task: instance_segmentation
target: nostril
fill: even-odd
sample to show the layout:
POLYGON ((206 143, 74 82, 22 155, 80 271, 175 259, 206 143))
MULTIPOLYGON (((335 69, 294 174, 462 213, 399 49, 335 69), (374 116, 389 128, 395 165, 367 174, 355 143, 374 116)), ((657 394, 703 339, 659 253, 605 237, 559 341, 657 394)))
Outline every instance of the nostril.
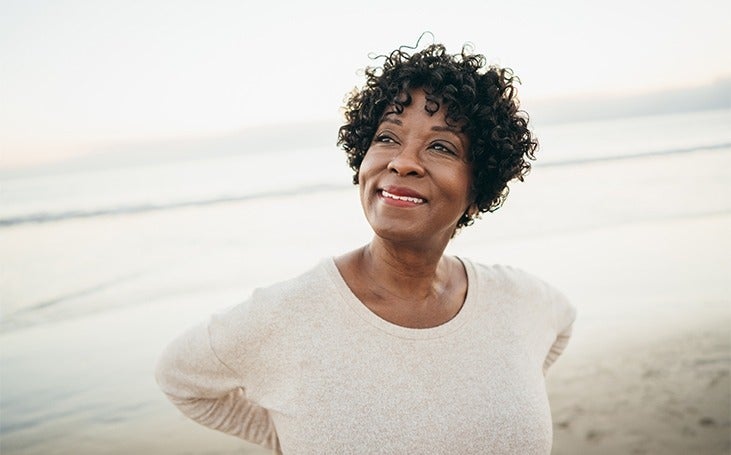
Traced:
POLYGON ((425 172, 417 157, 410 156, 406 156, 402 153, 393 157, 388 164, 387 169, 401 176, 414 175, 421 175, 425 172))
POLYGON ((389 171, 399 174, 399 170, 397 166, 395 164, 395 159, 389 162, 387 167, 389 171))

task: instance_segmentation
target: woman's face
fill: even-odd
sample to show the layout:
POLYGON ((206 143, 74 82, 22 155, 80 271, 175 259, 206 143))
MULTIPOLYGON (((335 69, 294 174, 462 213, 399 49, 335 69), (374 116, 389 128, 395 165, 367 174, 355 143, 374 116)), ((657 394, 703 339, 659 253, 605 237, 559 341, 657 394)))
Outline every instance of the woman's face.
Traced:
POLYGON ((473 201, 471 196, 472 170, 468 160, 469 140, 459 129, 448 125, 445 119, 445 106, 432 115, 425 110, 426 100, 424 91, 420 89, 411 92, 412 101, 401 114, 389 113, 384 116, 360 167, 359 182, 362 205, 367 219, 377 235, 390 240, 426 242, 437 241, 446 243, 454 232, 458 221, 473 201))

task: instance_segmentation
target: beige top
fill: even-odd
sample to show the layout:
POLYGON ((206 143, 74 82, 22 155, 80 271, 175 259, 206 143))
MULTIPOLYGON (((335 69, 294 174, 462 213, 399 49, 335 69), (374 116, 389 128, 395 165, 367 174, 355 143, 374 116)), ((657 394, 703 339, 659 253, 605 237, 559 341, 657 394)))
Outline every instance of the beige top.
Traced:
POLYGON ((288 454, 379 454, 550 454, 552 439, 551 417, 544 381, 544 370, 557 358, 567 343, 575 312, 564 296, 544 282, 520 270, 504 266, 482 266, 463 259, 467 272, 468 290, 464 306, 454 318, 435 328, 419 329, 401 327, 381 319, 355 297, 342 278, 332 258, 299 277, 254 292, 247 301, 212 317, 208 323, 190 329, 168 347, 158 363, 157 380, 162 390, 182 412, 199 423, 288 454))

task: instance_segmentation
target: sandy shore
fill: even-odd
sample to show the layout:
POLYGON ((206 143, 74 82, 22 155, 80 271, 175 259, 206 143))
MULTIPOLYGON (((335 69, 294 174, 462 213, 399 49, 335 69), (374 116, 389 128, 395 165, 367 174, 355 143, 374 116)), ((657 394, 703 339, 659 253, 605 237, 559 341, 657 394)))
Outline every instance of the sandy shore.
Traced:
MULTIPOLYGON (((731 334, 731 312, 728 305, 716 304, 705 307, 706 318, 676 324, 658 336, 655 332, 633 334, 591 324, 578 328, 571 345, 549 372, 547 381, 554 422, 554 455, 593 454, 671 454, 723 455, 731 452, 731 334), (606 341, 604 346, 593 345, 585 340, 599 337, 606 341)), ((4 358, 45 358, 45 363, 33 367, 38 376, 23 376, 24 386, 5 381, 4 387, 32 389, 36 395, 23 394, 22 399, 39 410, 30 413, 25 427, 11 429, 0 444, 2 454, 157 454, 262 455, 270 452, 200 426, 184 417, 165 400, 155 386, 151 373, 160 346, 179 330, 176 326, 160 326, 159 320, 169 311, 165 304, 122 312, 104 313, 2 337, 4 358), (135 344, 141 337, 149 339, 148 349, 135 344), (51 415, 43 408, 50 405, 54 411, 51 415), (98 341, 94 346, 87 345, 90 338, 98 341), (44 336, 54 343, 40 341, 44 336), (44 416, 33 422, 33 415, 44 416)), ((180 305, 184 319, 195 319, 193 305, 180 305)), ((230 297, 221 295, 220 302, 230 297)))
MULTIPOLYGON (((638 455, 645 454, 682 455, 726 455, 731 453, 731 373, 731 312, 721 309, 718 320, 689 325, 673 334, 637 345, 632 342, 610 347, 596 355, 581 349, 570 351, 552 367, 547 379, 554 423, 554 438, 553 455, 638 455)), ((187 453, 238 454, 263 455, 271 452, 199 428, 181 417, 179 422, 169 428, 171 438, 187 440, 186 447, 199 447, 200 453, 194 450, 187 453)))
MULTIPOLYGON (((677 330, 673 334, 636 344, 633 340, 593 353, 580 347, 568 351, 551 369, 547 379, 554 423, 554 438, 553 455, 622 455, 626 454, 701 455, 727 455, 731 452, 731 335, 728 329, 731 325, 731 310, 716 307, 717 320, 693 323, 677 330)), ((188 453, 265 455, 270 452, 198 427, 181 416, 164 428, 168 436, 189 449, 188 453)), ((173 453, 161 443, 156 453, 173 453)), ((579 331, 579 337, 595 335, 589 331, 579 331)))
POLYGON ((607 349, 599 355, 572 355, 568 352, 548 375, 548 383, 554 422, 554 455, 603 454, 676 454, 719 455, 731 453, 731 333, 731 318, 727 317, 713 322, 689 326, 669 337, 640 344, 607 349))

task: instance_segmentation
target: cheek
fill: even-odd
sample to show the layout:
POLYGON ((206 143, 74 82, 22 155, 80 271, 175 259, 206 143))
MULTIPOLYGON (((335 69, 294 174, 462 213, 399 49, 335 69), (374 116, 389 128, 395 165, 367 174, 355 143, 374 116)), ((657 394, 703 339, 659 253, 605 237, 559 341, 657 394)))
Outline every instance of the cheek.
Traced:
POLYGON ((369 176, 372 175, 377 164, 376 161, 377 161, 374 153, 367 152, 364 157, 360 165, 359 170, 359 185, 362 185, 367 182, 369 176))
POLYGON ((359 168, 358 175, 358 184, 361 201, 365 205, 365 196, 367 192, 366 189, 368 183, 373 180, 369 178, 372 172, 371 160, 368 154, 366 154, 359 168))
POLYGON ((471 173, 467 172, 462 174, 461 174, 458 180, 459 184, 455 186, 455 193, 460 194, 468 206, 474 202, 474 196, 472 186, 472 178, 471 173))

